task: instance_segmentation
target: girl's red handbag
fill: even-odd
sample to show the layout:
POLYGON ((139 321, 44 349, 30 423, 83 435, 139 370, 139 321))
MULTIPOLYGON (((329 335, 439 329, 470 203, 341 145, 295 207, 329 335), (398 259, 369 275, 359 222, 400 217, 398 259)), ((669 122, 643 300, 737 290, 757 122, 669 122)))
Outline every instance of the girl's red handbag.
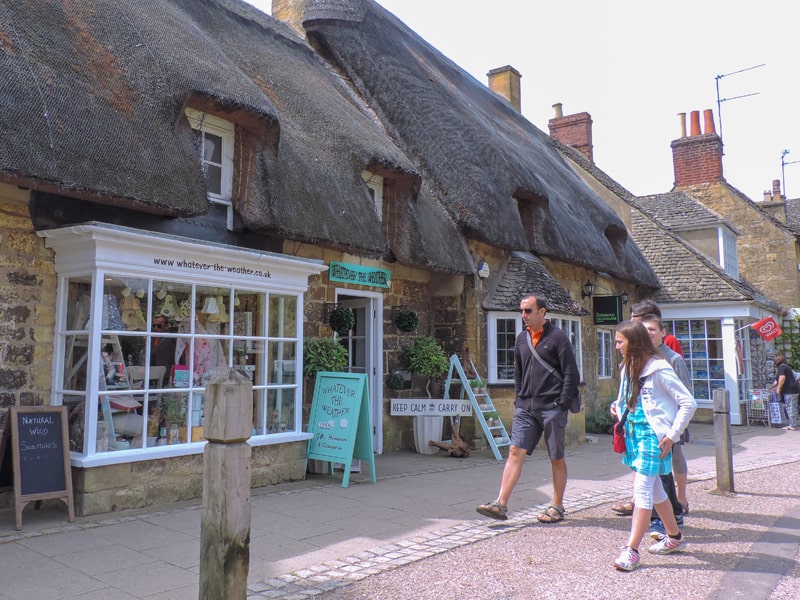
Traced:
POLYGON ((616 453, 623 453, 626 451, 625 438, 625 431, 624 427, 629 411, 627 407, 620 422, 615 423, 612 429, 613 435, 613 448, 616 453))

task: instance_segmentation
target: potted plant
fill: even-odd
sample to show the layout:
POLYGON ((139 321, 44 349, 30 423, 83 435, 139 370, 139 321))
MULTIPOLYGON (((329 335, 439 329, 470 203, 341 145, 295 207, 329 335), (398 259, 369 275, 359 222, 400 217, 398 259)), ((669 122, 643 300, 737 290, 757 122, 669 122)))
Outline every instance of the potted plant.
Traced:
MULTIPOLYGON (((431 399, 430 386, 433 378, 444 375, 450 363, 443 349, 432 337, 420 336, 413 344, 404 350, 403 355, 409 370, 413 374, 427 376, 426 390, 427 396, 431 399)), ((432 454, 437 453, 439 449, 435 446, 429 446, 428 441, 441 441, 443 426, 443 415, 414 417, 414 435, 416 451, 421 454, 432 454)))
POLYGON ((410 309, 404 308, 398 308, 395 314, 394 321, 398 329, 403 332, 410 332, 415 330, 418 324, 418 316, 416 312, 410 309))
POLYGON ((348 362, 348 352, 342 345, 332 338, 308 338, 304 341, 303 358, 303 371, 306 376, 313 379, 318 371, 329 371, 336 372, 343 371, 347 368, 348 362))
POLYGON ((389 389, 397 391, 403 389, 405 386, 405 379, 400 372, 393 372, 387 377, 386 384, 389 389))
POLYGON ((469 384, 472 389, 473 393, 477 395, 485 394, 486 390, 485 386, 486 384, 485 380, 479 377, 469 381, 469 384))
POLYGON ((162 396, 159 407, 161 416, 165 427, 167 442, 169 444, 175 443, 174 437, 179 437, 179 441, 186 441, 186 400, 187 398, 185 393, 167 393, 162 396), (173 428, 182 434, 178 433, 176 436, 173 428))
POLYGON ((337 305, 333 307, 328 316, 328 324, 333 330, 335 332, 341 335, 352 329, 355 324, 355 314, 351 309, 337 305))

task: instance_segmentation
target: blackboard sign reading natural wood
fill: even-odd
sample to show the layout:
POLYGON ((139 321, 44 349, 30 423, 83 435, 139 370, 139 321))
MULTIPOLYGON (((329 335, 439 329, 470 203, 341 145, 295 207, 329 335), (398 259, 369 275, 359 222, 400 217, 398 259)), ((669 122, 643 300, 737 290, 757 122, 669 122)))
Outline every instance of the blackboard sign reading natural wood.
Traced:
POLYGON ((61 405, 49 407, 11 407, 10 412, 16 516, 16 530, 21 529, 22 511, 29 502, 47 499, 60 499, 67 504, 69 522, 74 521, 74 511, 72 501, 72 485, 68 446, 67 409, 61 405))
POLYGON ((332 462, 342 462, 345 466, 342 487, 348 487, 352 459, 368 460, 370 468, 371 482, 376 483, 374 459, 372 448, 371 425, 368 388, 365 374, 330 372, 318 372, 317 376, 308 428, 312 436, 308 444, 307 458, 332 462))

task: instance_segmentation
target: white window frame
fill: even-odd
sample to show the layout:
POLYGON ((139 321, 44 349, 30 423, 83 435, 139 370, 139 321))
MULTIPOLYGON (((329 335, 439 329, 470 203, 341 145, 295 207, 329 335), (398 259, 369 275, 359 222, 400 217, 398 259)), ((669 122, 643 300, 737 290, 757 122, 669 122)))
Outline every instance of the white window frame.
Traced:
POLYGON ((614 354, 613 331, 604 329, 597 329, 598 353, 598 379, 609 379, 613 377, 614 365, 614 354))
MULTIPOLYGON (((523 331, 524 327, 519 311, 510 312, 490 311, 487 315, 487 333, 488 337, 487 350, 488 383, 493 384, 505 384, 514 383, 514 379, 498 378, 498 363, 497 365, 499 321, 514 321, 515 329, 514 339, 523 331)), ((579 318, 557 315, 548 313, 548 319, 551 323, 564 331, 572 343, 577 364, 582 377, 581 323, 579 318)), ((513 351, 513 341, 510 349, 513 351)))
MULTIPOLYGON (((103 282, 106 276, 170 280, 198 285, 242 290, 269 295, 295 296, 297 301, 294 329, 296 333, 286 340, 298 344, 295 366, 296 382, 288 386, 269 381, 261 386, 266 390, 284 388, 294 393, 294 422, 292 430, 274 435, 263 434, 251 437, 249 443, 253 446, 308 440, 310 435, 302 431, 302 380, 303 303, 309 277, 327 270, 322 261, 244 249, 160 234, 146 234, 134 229, 108 225, 81 225, 38 232, 46 241, 46 246, 55 250, 55 269, 58 279, 53 369, 52 405, 62 405, 61 375, 64 371, 65 339, 71 329, 67 322, 68 284, 70 279, 91 276, 93 283, 93 318, 88 330, 90 356, 99 355, 101 335, 102 305, 103 282)), ((72 465, 88 467, 202 453, 205 442, 188 443, 109 452, 96 452, 96 432, 94 427, 87 427, 84 434, 86 452, 71 452, 72 465)), ((94 370, 87 373, 86 398, 99 397, 94 370)), ((97 403, 86 402, 87 423, 97 423, 97 403)), ((265 341, 270 338, 264 331, 261 335, 265 341)), ((95 370, 96 361, 88 361, 95 370)))
POLYGON ((380 221, 382 221, 383 199, 384 178, 382 176, 366 171, 362 171, 362 179, 365 183, 373 203, 373 206, 380 221))
POLYGON ((719 249, 721 260, 721 265, 725 272, 731 277, 737 280, 739 279, 738 258, 737 237, 728 227, 719 227, 718 232, 719 249))
POLYGON ((205 154, 201 146, 199 159, 204 172, 206 163, 221 167, 220 193, 216 194, 209 191, 208 198, 211 203, 227 206, 227 230, 233 230, 233 210, 232 201, 235 124, 213 115, 190 108, 186 108, 185 113, 193 129, 219 136, 222 140, 221 159, 220 165, 205 160, 205 154))

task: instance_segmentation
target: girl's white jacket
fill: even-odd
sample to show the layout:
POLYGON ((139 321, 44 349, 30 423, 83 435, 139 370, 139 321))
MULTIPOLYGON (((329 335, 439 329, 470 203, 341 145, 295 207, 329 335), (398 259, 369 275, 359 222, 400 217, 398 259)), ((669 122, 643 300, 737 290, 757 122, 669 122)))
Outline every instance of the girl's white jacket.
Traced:
MULTIPOLYGON (((674 442, 678 442, 682 432, 688 425, 697 407, 696 402, 692 394, 679 379, 669 362, 662 358, 653 357, 646 364, 642 372, 643 384, 640 391, 643 409, 648 422, 660 441, 666 436, 674 442)), ((625 409, 625 402, 622 397, 623 385, 621 384, 617 399, 612 405, 612 415, 616 409, 616 416, 621 417, 625 409)), ((620 379, 624 379, 623 372, 620 379)))

